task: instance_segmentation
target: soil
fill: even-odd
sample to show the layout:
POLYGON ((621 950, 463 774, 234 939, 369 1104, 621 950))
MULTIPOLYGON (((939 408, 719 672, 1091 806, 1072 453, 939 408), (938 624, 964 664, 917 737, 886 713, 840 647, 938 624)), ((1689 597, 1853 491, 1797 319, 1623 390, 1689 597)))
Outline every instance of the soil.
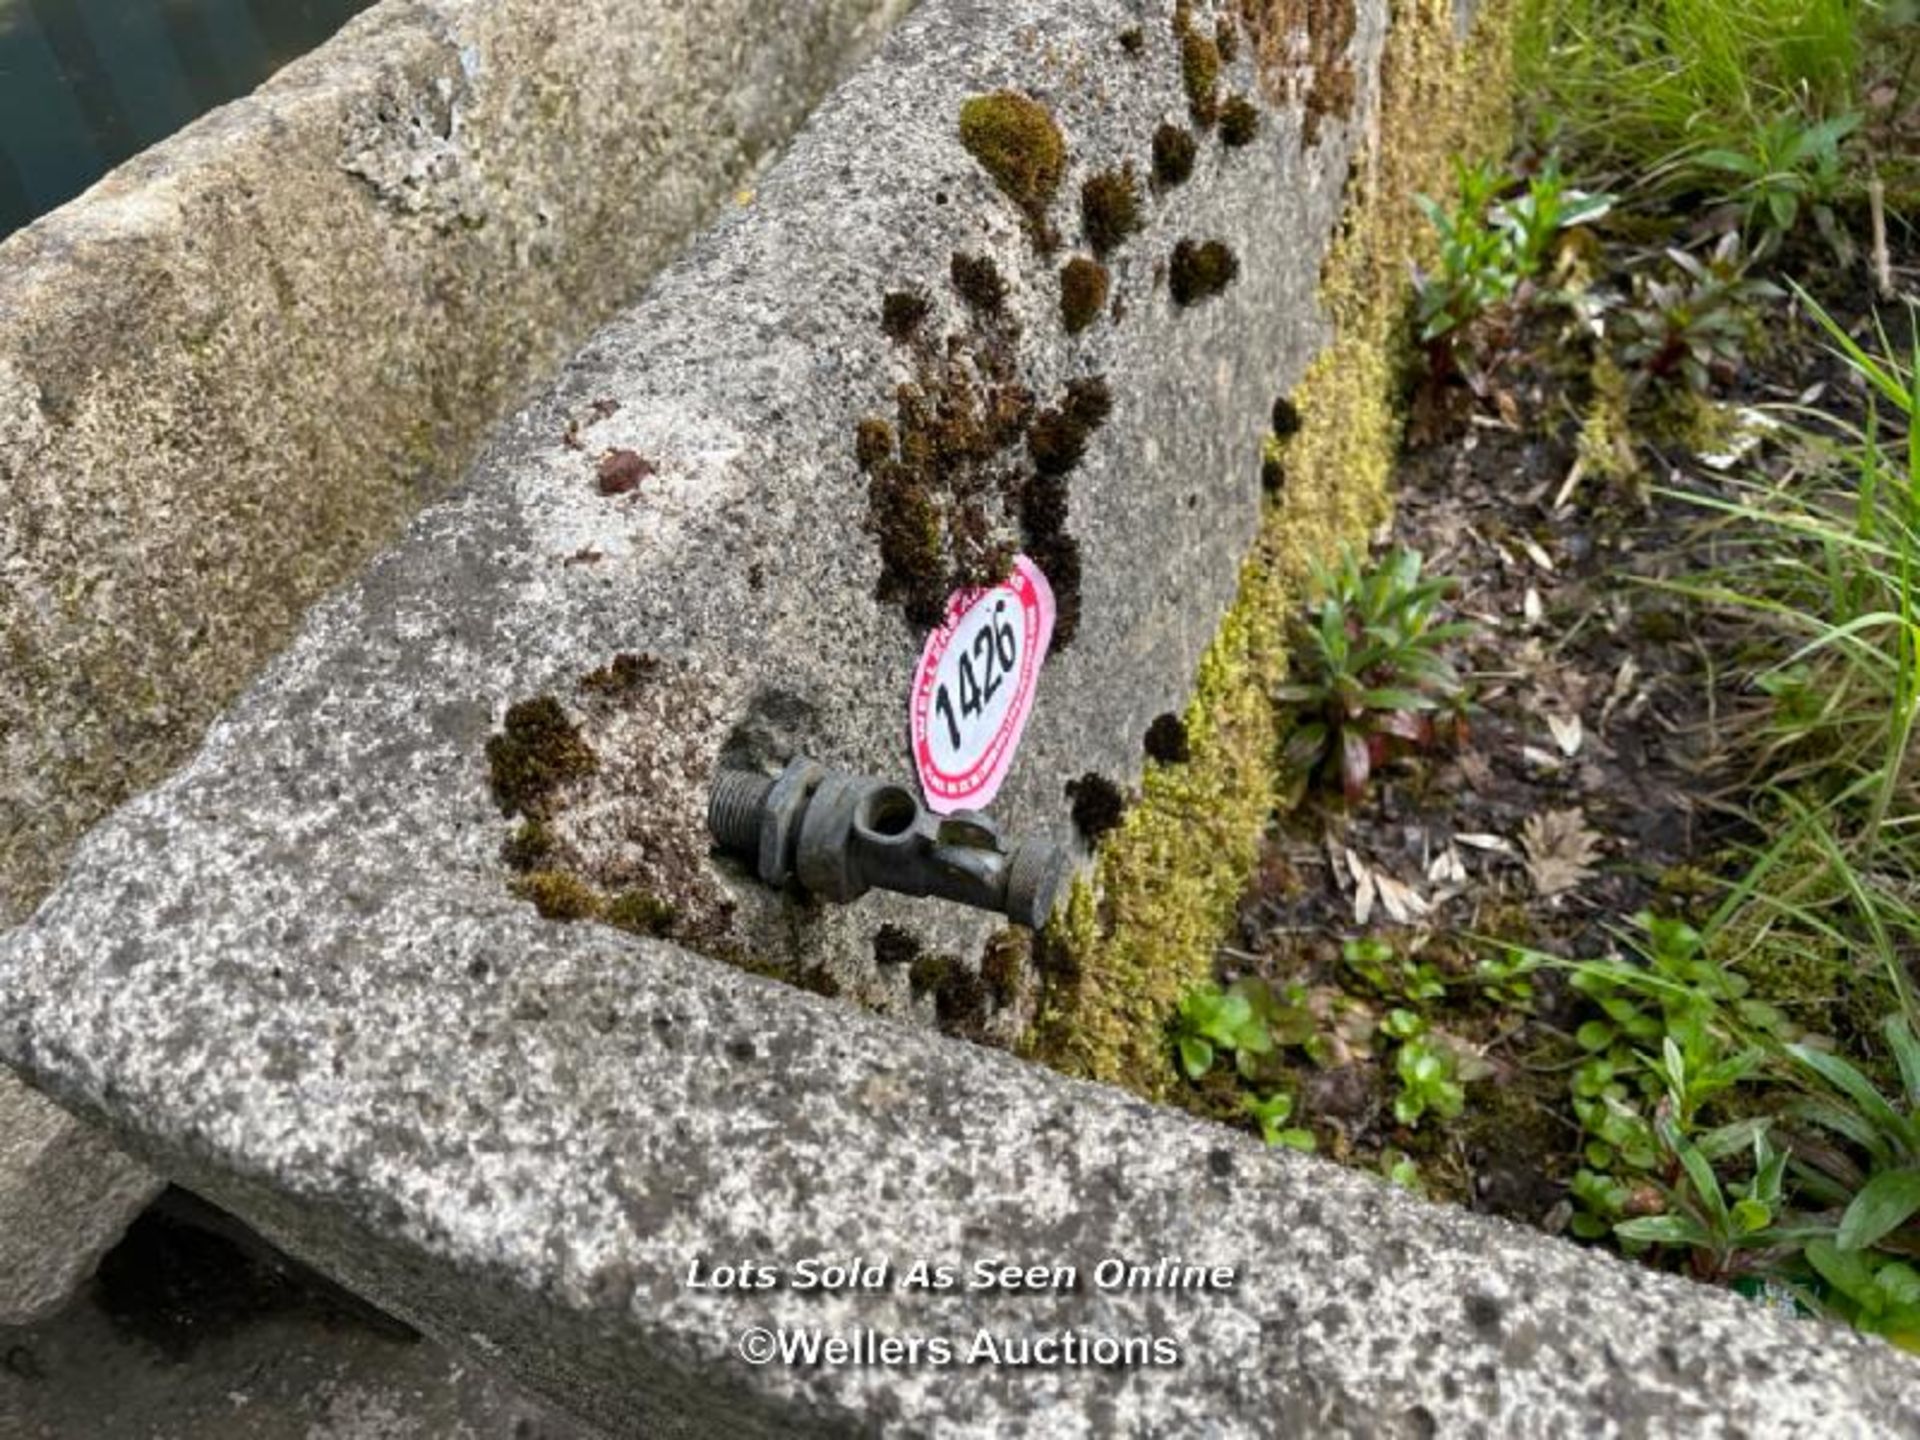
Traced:
MULTIPOLYGON (((1427 574, 1456 577, 1455 614, 1480 626, 1453 658, 1472 680, 1473 703, 1464 744, 1395 762, 1351 809, 1319 791, 1274 819, 1216 966, 1222 984, 1257 976, 1312 1016, 1313 1044, 1287 1050, 1274 1081, 1295 1093, 1293 1124, 1309 1127, 1322 1154, 1383 1173, 1410 1156, 1426 1193, 1557 1231, 1572 1215, 1566 1192, 1585 1138, 1569 1107, 1567 1074, 1583 1055, 1572 1034, 1589 1010, 1552 966, 1528 974, 1529 999, 1488 980, 1479 964, 1516 946, 1565 958, 1617 953, 1641 910, 1696 918, 1717 893, 1743 822, 1723 801, 1740 786, 1725 745, 1733 696, 1717 693, 1717 662, 1738 639, 1682 606, 1656 583, 1706 561, 1698 508, 1654 490, 1716 491, 1720 475, 1678 439, 1647 440, 1636 415, 1640 475, 1628 481, 1573 477, 1582 417, 1589 403, 1592 342, 1561 311, 1541 305, 1507 325, 1498 364, 1476 389, 1408 395, 1415 422, 1396 477, 1397 515, 1378 541, 1419 551, 1427 574), (1399 1085, 1380 1022, 1395 1007, 1414 1007, 1458 1060, 1468 1102, 1457 1120, 1400 1125, 1392 1109, 1399 1085), (1394 958, 1368 968, 1343 956, 1352 940, 1386 941, 1394 958)), ((1842 373, 1811 324, 1780 301, 1766 320, 1767 342, 1717 393, 1723 415, 1740 406, 1801 401, 1818 384, 1824 407, 1851 409, 1842 373)), ((1188 1093, 1196 1108, 1246 1124, 1237 1083, 1216 1072, 1188 1093)), ((1819 298, 1850 324, 1870 314, 1866 286, 1825 276, 1819 298)), ((1822 275, 1814 257, 1793 254, 1798 276, 1822 275)), ((1625 247, 1606 248, 1617 286, 1625 247)))

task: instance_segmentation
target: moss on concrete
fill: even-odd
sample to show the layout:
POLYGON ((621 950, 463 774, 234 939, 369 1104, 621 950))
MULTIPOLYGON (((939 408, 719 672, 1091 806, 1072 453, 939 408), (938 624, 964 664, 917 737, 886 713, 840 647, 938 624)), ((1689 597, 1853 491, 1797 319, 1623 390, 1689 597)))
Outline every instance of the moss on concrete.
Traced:
POLYGON ((1163 1097, 1176 1077, 1165 1051, 1165 1026, 1183 992, 1211 974, 1215 950, 1257 854, 1259 837, 1279 795, 1277 724, 1268 692, 1286 674, 1285 624, 1300 602, 1309 562, 1330 555, 1342 540, 1362 538, 1389 513, 1388 485, 1402 426, 1396 403, 1403 354, 1407 260, 1430 259, 1430 237, 1412 201, 1416 193, 1446 194, 1453 153, 1496 153, 1504 148, 1508 116, 1508 15, 1504 3, 1487 8, 1467 42, 1456 40, 1451 0, 1396 0, 1386 45, 1377 147, 1350 195, 1348 214, 1322 270, 1322 300, 1335 334, 1290 395, 1300 424, 1288 443, 1285 497, 1269 500, 1259 538, 1242 568, 1238 597, 1203 659, 1184 718, 1190 757, 1185 765, 1147 767, 1141 797, 1106 841, 1090 876, 1078 882, 1039 947, 1049 988, 1022 1050, 1059 1069, 1163 1097))

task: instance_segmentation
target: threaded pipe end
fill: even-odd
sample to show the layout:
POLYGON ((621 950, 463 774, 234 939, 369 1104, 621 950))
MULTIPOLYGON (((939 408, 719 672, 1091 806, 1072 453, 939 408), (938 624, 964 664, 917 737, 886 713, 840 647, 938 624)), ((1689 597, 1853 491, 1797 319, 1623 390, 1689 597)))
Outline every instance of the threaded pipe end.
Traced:
POLYGON ((775 783, 772 777, 749 771, 722 771, 715 776, 709 800, 708 817, 710 832, 721 847, 750 860, 757 858, 765 803, 775 783))
POLYGON ((1005 899, 1005 912, 1011 920, 1036 931, 1044 928, 1057 904, 1061 892, 1071 873, 1071 856, 1063 847, 1038 838, 1031 838, 1018 844, 1009 861, 1005 899))

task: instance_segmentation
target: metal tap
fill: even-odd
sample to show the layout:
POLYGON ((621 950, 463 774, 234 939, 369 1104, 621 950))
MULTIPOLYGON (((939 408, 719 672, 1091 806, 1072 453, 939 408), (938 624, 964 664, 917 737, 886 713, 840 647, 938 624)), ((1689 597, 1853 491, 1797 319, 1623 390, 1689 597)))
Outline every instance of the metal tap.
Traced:
POLYGON ((970 810, 936 817, 901 785, 830 769, 798 756, 776 778, 749 771, 719 771, 709 798, 709 828, 720 847, 752 861, 763 882, 782 887, 790 878, 823 899, 846 904, 876 887, 914 896, 932 895, 1005 915, 1012 921, 1036 930, 1045 925, 1071 869, 1067 849, 1042 838, 1008 841, 988 815, 970 810))

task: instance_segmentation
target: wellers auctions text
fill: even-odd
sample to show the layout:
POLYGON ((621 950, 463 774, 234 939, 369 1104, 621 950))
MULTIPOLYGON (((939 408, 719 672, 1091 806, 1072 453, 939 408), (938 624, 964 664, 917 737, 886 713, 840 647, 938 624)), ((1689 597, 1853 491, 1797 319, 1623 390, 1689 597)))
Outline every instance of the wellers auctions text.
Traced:
POLYGON ((685 1278, 688 1290, 744 1292, 779 1290, 826 1293, 891 1291, 1037 1293, 1143 1291, 1232 1291, 1239 1281, 1237 1266, 1193 1263, 1168 1256, 1145 1262, 1106 1256, 1089 1266, 1073 1264, 1018 1264, 986 1257, 968 1262, 814 1257, 783 1264, 755 1261, 724 1263, 697 1256, 689 1265, 685 1278))
POLYGON ((1181 1345, 1171 1336, 1112 1336, 1065 1329, 1032 1335, 999 1334, 983 1328, 965 1340, 942 1335, 894 1334, 859 1328, 837 1333, 810 1329, 755 1332, 765 1338, 764 1349, 742 1352, 755 1362, 800 1367, 945 1367, 958 1365, 1046 1369, 1079 1368, 1166 1368, 1182 1363, 1181 1345))

